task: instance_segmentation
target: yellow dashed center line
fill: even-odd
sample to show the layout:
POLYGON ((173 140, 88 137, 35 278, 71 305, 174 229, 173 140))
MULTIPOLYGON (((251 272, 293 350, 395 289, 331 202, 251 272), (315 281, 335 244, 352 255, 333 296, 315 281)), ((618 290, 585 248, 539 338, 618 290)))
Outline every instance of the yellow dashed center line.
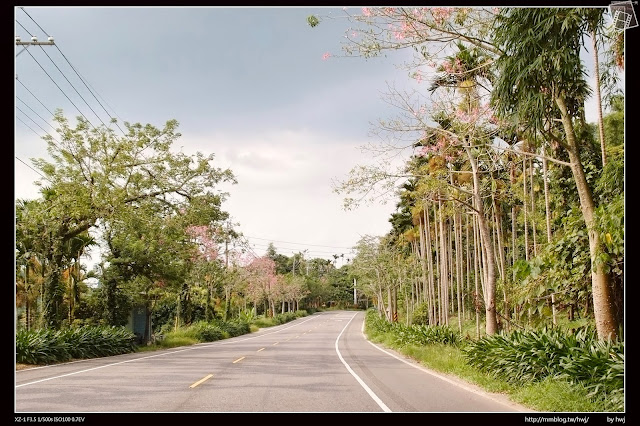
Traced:
POLYGON ((257 352, 263 351, 265 348, 260 348, 257 352))
POLYGON ((236 363, 244 359, 246 357, 242 357, 238 359, 237 358, 234 362, 233 360, 233 363, 236 363))
POLYGON ((194 388, 199 385, 201 384, 212 377, 213 377, 213 374, 209 374, 202 379, 196 382, 189 386, 190 388, 194 388))
POLYGON ((274 344, 273 342, 273 346, 277 345, 279 342, 275 342, 274 344))

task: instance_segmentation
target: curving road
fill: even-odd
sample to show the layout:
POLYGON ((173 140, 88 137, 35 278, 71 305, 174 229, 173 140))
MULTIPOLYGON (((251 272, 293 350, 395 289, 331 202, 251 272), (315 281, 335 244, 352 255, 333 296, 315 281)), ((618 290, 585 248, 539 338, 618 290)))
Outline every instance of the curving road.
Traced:
POLYGON ((471 385, 429 370, 401 355, 368 342, 362 332, 365 313, 361 311, 333 311, 319 313, 248 335, 175 349, 94 359, 16 371, 15 376, 15 413, 122 413, 229 412, 456 412, 460 413, 493 412, 527 412, 531 411, 510 402, 501 395, 489 394, 471 385))

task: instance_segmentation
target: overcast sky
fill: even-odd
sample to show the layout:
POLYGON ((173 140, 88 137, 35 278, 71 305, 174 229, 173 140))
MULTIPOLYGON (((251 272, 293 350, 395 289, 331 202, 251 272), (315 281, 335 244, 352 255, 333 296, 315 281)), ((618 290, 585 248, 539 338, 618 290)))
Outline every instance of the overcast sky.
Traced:
POLYGON ((35 198, 38 194, 34 181, 40 177, 30 166, 30 158, 47 157, 45 142, 41 138, 47 131, 56 137, 50 125, 51 112, 60 107, 69 118, 83 114, 98 125, 93 110, 107 123, 108 118, 102 107, 120 121, 148 123, 160 128, 168 119, 178 119, 181 136, 175 149, 216 155, 217 167, 232 169, 239 183, 225 188, 230 194, 224 206, 257 255, 262 255, 270 241, 284 255, 306 250, 307 257, 332 258, 333 253, 350 256, 351 249, 363 235, 382 235, 390 231, 389 216, 395 209, 395 199, 345 212, 341 195, 333 193, 333 182, 344 180, 351 168, 376 160, 359 148, 375 141, 370 134, 376 121, 391 118, 397 112, 382 99, 390 83, 409 88, 416 84, 400 66, 410 51, 375 59, 340 58, 342 41, 350 23, 344 19, 328 19, 312 29, 305 20, 311 14, 340 16, 343 8, 267 7, 261 8, 173 7, 28 7, 15 9, 16 33, 26 42, 34 35, 42 42, 52 35, 56 46, 16 47, 15 198, 35 198), (100 102, 85 87, 74 71, 83 77, 100 102))
POLYGON ((381 98, 389 82, 411 84, 406 71, 398 68, 400 61, 390 57, 377 59, 340 58, 342 41, 350 23, 343 19, 327 20, 314 29, 305 20, 311 14, 341 14, 342 8, 266 8, 86 7, 27 7, 15 9, 16 33, 26 42, 34 35, 42 42, 52 35, 56 46, 30 47, 16 46, 16 101, 15 182, 16 198, 36 198, 38 188, 32 183, 41 176, 27 166, 33 157, 47 157, 46 144, 41 138, 47 132, 57 136, 49 124, 54 109, 61 108, 69 118, 82 114, 98 125, 93 110, 107 123, 108 118, 102 107, 121 121, 148 123, 161 128, 168 119, 178 119, 182 136, 176 143, 177 150, 215 154, 218 167, 232 169, 239 183, 226 188, 230 195, 224 206, 259 256, 271 241, 283 255, 305 250, 308 257, 331 258, 334 253, 349 256, 350 250, 363 235, 384 235, 390 228, 388 220, 395 207, 393 198, 389 203, 344 211, 341 195, 333 193, 333 182, 345 179, 351 167, 373 161, 372 156, 359 148, 371 142, 372 124, 394 113, 381 98), (69 62, 97 96, 97 101, 76 75, 69 62))

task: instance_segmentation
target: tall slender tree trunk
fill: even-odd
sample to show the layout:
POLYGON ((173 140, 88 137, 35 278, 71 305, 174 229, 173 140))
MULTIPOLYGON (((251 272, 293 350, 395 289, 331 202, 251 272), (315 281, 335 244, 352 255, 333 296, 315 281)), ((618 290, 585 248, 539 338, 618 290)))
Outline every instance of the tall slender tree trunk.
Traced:
POLYGON ((428 210, 425 204, 423 211, 423 215, 425 219, 425 235, 426 241, 425 241, 427 253, 426 252, 427 257, 429 288, 430 307, 429 314, 430 324, 436 324, 436 304, 434 282, 434 272, 431 241, 431 229, 428 210))
POLYGON ((597 332, 600 340, 610 339, 614 340, 618 338, 618 322, 615 314, 609 274, 605 271, 603 262, 596 262, 596 258, 601 246, 600 236, 595 228, 595 204, 585 176, 579 154, 579 150, 572 121, 563 97, 558 95, 555 100, 559 108, 566 137, 567 149, 569 156, 572 172, 576 185, 580 201, 580 205, 587 229, 590 249, 593 302, 593 306, 597 332))
POLYGON ((444 225, 444 219, 442 211, 442 203, 438 201, 439 209, 440 245, 440 294, 441 298, 440 305, 440 324, 448 324, 448 281, 447 258, 447 254, 444 225))
POLYGON ((602 167, 604 168, 607 162, 606 149, 606 143, 603 118, 600 81, 599 58, 596 29, 593 29, 591 33, 594 64, 594 71, 596 102, 596 108, 598 120, 598 126, 601 149, 602 167))
MULTIPOLYGON (((423 287, 424 288, 423 292, 425 300, 423 300, 427 303, 428 311, 431 312, 430 302, 428 281, 427 274, 427 263, 426 256, 427 258, 426 247, 426 238, 425 234, 426 230, 422 225, 422 221, 421 220, 419 225, 420 239, 420 263, 422 275, 423 287)), ((429 324, 431 324, 431 316, 429 313, 429 324)))
POLYGON ((530 186, 531 208, 531 221, 532 229, 533 249, 534 257, 538 255, 537 244, 537 237, 535 215, 536 210, 535 209, 534 184, 534 178, 535 172, 531 158, 529 161, 531 173, 530 178, 530 186))
POLYGON ((507 283, 508 281, 506 277, 503 242, 502 221, 502 212, 498 207, 495 197, 492 194, 492 199, 495 222, 494 224, 496 233, 497 251, 497 258, 499 266, 500 276, 502 283, 503 291, 504 313, 506 321, 505 327, 508 331, 510 317, 509 310, 509 306, 507 294, 507 283))
MULTIPOLYGON (((545 156, 542 160, 543 168, 543 183, 545 203, 545 220, 546 226, 547 244, 550 244, 552 240, 551 217, 550 210, 549 192, 548 183, 548 162, 545 156)), ((551 296, 552 318, 553 325, 557 325, 557 312, 555 300, 555 292, 552 292, 551 296)))
POLYGON ((523 213, 524 217, 523 221, 524 225, 524 246, 525 260, 529 261, 529 257, 528 229, 527 204, 527 185, 526 183, 527 179, 526 164, 526 159, 523 159, 523 213))
POLYGON ((487 335, 494 335, 497 331, 497 317, 495 301, 496 285, 496 280, 495 261, 491 247, 491 239, 488 225, 484 210, 484 205, 480 193, 480 183, 477 162, 469 147, 465 145, 465 149, 472 168, 473 186, 473 195, 477 212, 478 223, 480 234, 480 238, 482 245, 482 250, 486 267, 486 280, 485 285, 486 289, 485 298, 486 331, 487 335))
POLYGON ((461 288, 462 272, 461 237, 461 231, 459 228, 460 223, 459 212, 456 212, 454 216, 455 247, 456 261, 456 281, 457 289, 456 293, 457 297, 457 311, 459 331, 461 334, 462 330, 462 301, 461 288))
POLYGON ((448 317, 454 313, 454 303, 455 299, 454 288, 454 280, 455 268, 454 259, 453 238, 454 240, 453 234, 455 231, 455 225, 454 227, 448 219, 446 231, 448 236, 447 240, 448 246, 448 254, 447 258, 448 262, 449 279, 448 281, 449 287, 448 310, 448 317))
POLYGON ((473 220, 473 225, 474 233, 473 237, 474 243, 474 267, 475 271, 474 275, 475 279, 475 292, 474 303, 476 323, 476 337, 480 339, 480 323, 479 302, 480 298, 479 287, 479 281, 481 278, 480 264, 479 257, 479 241, 477 229, 477 220, 474 215, 473 220))
MULTIPOLYGON (((471 293, 470 279, 471 275, 471 253, 469 231, 469 216, 468 213, 465 217, 465 223, 466 245, 465 243, 466 251, 466 290, 463 294, 463 310, 465 307, 468 303, 468 297, 471 293)), ((471 319, 471 311, 469 311, 468 319, 471 319)), ((463 317, 466 312, 463 311, 463 317)))
POLYGON ((435 266, 434 271, 437 271, 437 281, 434 276, 434 294, 436 311, 435 313, 437 321, 436 324, 441 324, 441 311, 442 307, 440 303, 441 301, 440 291, 441 287, 440 283, 441 281, 440 258, 439 242, 440 238, 438 228, 438 223, 437 204, 433 202, 434 226, 434 236, 433 243, 435 251, 435 266))

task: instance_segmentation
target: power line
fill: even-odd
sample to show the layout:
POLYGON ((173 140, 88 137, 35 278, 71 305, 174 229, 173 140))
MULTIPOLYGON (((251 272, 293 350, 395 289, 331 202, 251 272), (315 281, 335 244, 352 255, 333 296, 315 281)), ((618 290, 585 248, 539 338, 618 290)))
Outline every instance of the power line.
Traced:
MULTIPOLYGON (((113 120, 114 119, 109 113, 98 99, 91 89, 87 84, 84 79, 78 72, 75 68, 67 58, 62 52, 56 44, 56 47, 60 53, 65 59, 69 65, 74 71, 78 77, 93 96, 94 98, 102 108, 109 117, 109 118, 113 120)), ((124 135, 126 134, 125 133, 116 122, 115 124, 122 133, 124 135)))
POLYGON ((250 238, 261 240, 291 244, 309 246, 322 247, 333 248, 352 249, 352 247, 338 246, 322 245, 312 244, 302 243, 283 241, 268 239, 256 237, 248 236, 245 237, 250 238))
POLYGON ((15 158, 26 166, 30 169, 37 173, 38 174, 43 178, 47 180, 49 180, 48 178, 43 175, 37 170, 32 167, 21 159, 19 157, 15 156, 15 158))
POLYGON ((66 76, 64 73, 57 65, 44 49, 41 45, 40 47, 41 49, 50 60, 53 64, 58 70, 69 84, 85 103, 98 119, 106 128, 107 126, 106 125, 98 115, 88 103, 66 76))
POLYGON ((48 134, 48 132, 44 129, 37 123, 28 115, 17 106, 15 106, 16 109, 21 112, 28 118, 43 131, 48 134))
MULTIPOLYGON (((79 73, 75 67, 74 67, 66 56, 57 44, 55 44, 56 48, 76 74, 80 80, 90 92, 94 98, 102 108, 107 115, 112 120, 114 119, 111 115, 102 104, 98 98, 97 98, 95 92, 94 94, 95 89, 90 88, 88 84, 85 80, 79 73)), ((19 8, 38 26, 43 33, 50 37, 50 35, 29 15, 24 9, 24 7, 19 8)), ((116 122, 116 125, 123 135, 125 135, 125 133, 116 122)), ((97 115, 93 109, 92 110, 97 117, 97 115)), ((114 109, 110 107, 112 110, 114 109)))
POLYGON ((20 101, 43 121, 53 129, 55 130, 55 128, 46 120, 41 116, 32 108, 24 101, 17 96, 16 95, 16 99, 20 101))
POLYGON ((48 109, 30 90, 16 77, 16 79, 32 96, 48 111, 52 116, 56 115, 48 109))
MULTIPOLYGON (((308 250, 309 254, 327 254, 331 255, 340 254, 351 254, 351 252, 342 252, 330 251, 308 250)), ((293 253, 294 253, 302 251, 298 248, 284 247, 279 247, 276 249, 281 250, 289 250, 293 253)), ((266 249, 269 246, 261 246, 255 243, 251 243, 255 246, 266 249)))
POLYGON ((48 36, 50 36, 29 14, 24 10, 24 7, 20 7, 21 10, 35 23, 42 32, 48 36))
MULTIPOLYGON (((16 105, 16 109, 17 109, 21 112, 35 124, 39 127, 52 139, 59 144, 60 144, 60 142, 52 136, 45 130, 40 126, 28 115, 17 106, 16 105)), ((43 137, 34 130, 22 120, 17 116, 15 117, 20 121, 27 127, 35 133, 39 138, 43 139, 45 137, 43 137)), ((55 145, 60 150, 59 146, 54 143, 54 147, 55 145)))
POLYGON ((87 121, 95 130, 95 127, 91 122, 73 102, 67 95, 64 91, 55 81, 44 68, 31 53, 27 49, 27 52, 34 60, 57 87, 69 101, 87 121))

